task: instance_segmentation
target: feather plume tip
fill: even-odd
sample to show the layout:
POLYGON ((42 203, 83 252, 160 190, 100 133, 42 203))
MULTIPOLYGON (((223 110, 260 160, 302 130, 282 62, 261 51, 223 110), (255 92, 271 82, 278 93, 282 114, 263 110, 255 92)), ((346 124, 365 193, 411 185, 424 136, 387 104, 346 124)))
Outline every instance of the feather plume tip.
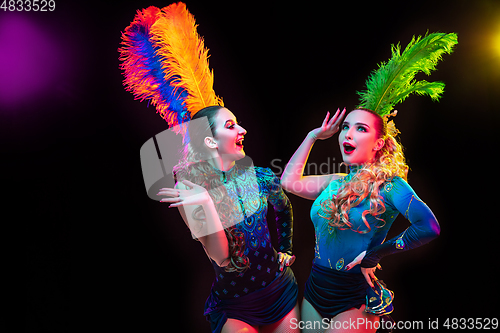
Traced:
POLYGON ((424 80, 416 81, 415 76, 420 72, 430 75, 435 69, 438 62, 442 59, 442 55, 452 53, 454 47, 458 42, 456 33, 431 33, 424 36, 413 37, 411 41, 402 53, 399 44, 391 46, 392 58, 387 62, 383 62, 379 64, 379 68, 371 73, 366 81, 366 86, 367 90, 358 92, 361 103, 359 107, 367 108, 374 111, 382 116, 389 114, 396 104, 400 103, 406 99, 410 94, 414 93, 418 95, 428 95, 433 100, 438 100, 444 91, 445 84, 441 82, 429 82, 424 80))
POLYGON ((161 59, 166 80, 170 80, 175 89, 185 90, 187 94, 185 101, 187 109, 192 116, 202 108, 214 105, 223 105, 222 99, 216 96, 213 87, 213 71, 210 70, 208 60, 208 51, 205 47, 203 38, 198 35, 194 17, 187 9, 185 3, 177 3, 163 8, 152 28, 152 40, 158 47, 157 53, 161 59))
POLYGON ((138 11, 134 19, 122 34, 122 47, 118 49, 124 77, 124 87, 135 95, 135 99, 146 100, 155 106, 159 115, 178 133, 184 133, 185 127, 181 125, 191 119, 194 114, 204 107, 214 105, 223 105, 222 99, 216 96, 213 87, 213 74, 208 65, 208 51, 204 46, 203 40, 197 33, 194 17, 187 11, 185 3, 176 3, 161 9, 153 6, 138 11))

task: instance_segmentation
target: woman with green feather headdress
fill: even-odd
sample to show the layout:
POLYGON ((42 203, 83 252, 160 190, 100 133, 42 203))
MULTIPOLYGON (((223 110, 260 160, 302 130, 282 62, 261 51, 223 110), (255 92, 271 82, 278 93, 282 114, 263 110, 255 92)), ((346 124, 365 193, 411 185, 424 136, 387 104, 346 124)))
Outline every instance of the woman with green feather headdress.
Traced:
POLYGON ((375 276, 375 269, 380 268, 379 261, 386 255, 409 250, 430 242, 440 234, 440 227, 432 212, 407 183, 407 166, 401 144, 395 139, 399 132, 388 118, 395 115, 394 107, 406 99, 410 94, 427 95, 437 101, 444 90, 444 83, 414 79, 417 73, 422 72, 428 75, 433 71, 443 54, 449 54, 457 43, 457 34, 433 33, 412 39, 402 53, 399 44, 392 47, 392 56, 390 60, 381 64, 366 80, 366 91, 358 92, 361 104, 344 118, 345 110, 338 110, 331 119, 329 112, 320 127, 310 131, 287 165, 281 179, 283 188, 297 195, 314 201, 311 211, 311 218, 315 228, 316 238, 315 257, 309 278, 306 283, 302 308, 303 332, 334 332, 345 328, 342 323, 363 322, 367 324, 357 327, 357 332, 375 332, 378 328, 390 330, 393 294, 375 276), (340 129, 339 143, 344 163, 349 166, 349 173, 303 176, 309 153, 315 141, 329 139, 340 129), (410 227, 392 239, 384 241, 391 226, 400 212, 412 223, 410 227))

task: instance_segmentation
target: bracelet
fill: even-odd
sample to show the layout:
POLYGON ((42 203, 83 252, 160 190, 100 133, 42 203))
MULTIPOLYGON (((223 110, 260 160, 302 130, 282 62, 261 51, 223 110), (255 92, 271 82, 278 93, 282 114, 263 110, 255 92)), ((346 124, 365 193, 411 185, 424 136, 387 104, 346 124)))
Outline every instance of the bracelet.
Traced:
POLYGON ((312 131, 308 133, 311 135, 312 139, 316 141, 317 139, 317 135, 313 132, 312 131))

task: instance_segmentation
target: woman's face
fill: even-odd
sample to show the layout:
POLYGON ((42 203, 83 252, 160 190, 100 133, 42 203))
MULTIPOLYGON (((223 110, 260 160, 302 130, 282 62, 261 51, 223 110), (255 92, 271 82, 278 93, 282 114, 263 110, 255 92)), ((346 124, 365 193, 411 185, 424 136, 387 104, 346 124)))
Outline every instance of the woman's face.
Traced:
POLYGON ((339 143, 344 163, 351 165, 360 165, 371 161, 375 156, 376 152, 382 148, 384 144, 384 140, 378 137, 376 127, 376 121, 375 116, 368 112, 361 110, 354 110, 348 114, 341 126, 341 131, 339 137, 339 143))
POLYGON ((215 134, 214 138, 219 156, 225 160, 230 161, 235 161, 245 157, 245 153, 243 149, 243 145, 244 135, 248 132, 238 124, 236 118, 232 112, 225 108, 221 108, 218 112, 215 118, 215 134))

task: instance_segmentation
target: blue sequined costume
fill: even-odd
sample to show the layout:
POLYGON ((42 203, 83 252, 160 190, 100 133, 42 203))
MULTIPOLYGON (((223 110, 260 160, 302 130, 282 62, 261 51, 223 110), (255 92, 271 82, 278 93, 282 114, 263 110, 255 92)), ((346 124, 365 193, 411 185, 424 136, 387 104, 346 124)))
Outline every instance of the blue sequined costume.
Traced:
POLYGON ((380 227, 381 222, 368 214, 366 218, 372 230, 366 232, 368 229, 362 220, 362 213, 369 208, 369 203, 366 199, 357 206, 350 209, 349 214, 349 222, 353 224, 351 229, 342 230, 330 227, 327 220, 320 216, 321 202, 334 196, 345 183, 350 181, 358 170, 352 167, 349 174, 339 179, 332 181, 324 191, 316 198, 311 209, 311 218, 315 229, 316 239, 315 256, 311 273, 306 285, 304 296, 324 318, 331 318, 340 313, 353 307, 359 307, 364 304, 367 284, 361 273, 361 267, 373 267, 377 265, 381 258, 389 254, 400 252, 415 248, 430 241, 439 235, 440 229, 438 222, 429 208, 416 194, 406 181, 399 177, 395 177, 384 184, 379 193, 385 203, 386 211, 378 217, 385 221, 385 225, 380 227), (400 212, 411 222, 411 226, 394 238, 384 242, 388 231, 400 212), (361 265, 357 265, 347 272, 345 267, 357 257, 362 251, 367 251, 361 265))
POLYGON ((214 203, 222 220, 229 219, 240 222, 235 224, 236 229, 244 234, 245 244, 244 254, 248 257, 251 266, 243 272, 226 272, 225 267, 220 267, 211 259, 215 273, 215 280, 205 306, 205 314, 210 322, 213 332, 219 332, 228 318, 238 319, 253 325, 267 325, 279 321, 294 308, 297 302, 298 287, 292 271, 288 266, 281 273, 277 259, 277 251, 273 248, 266 218, 269 202, 274 208, 278 238, 278 252, 292 254, 292 237, 293 223, 291 203, 282 190, 279 180, 269 168, 235 166, 226 172, 209 167, 210 172, 204 174, 205 178, 216 178, 214 183, 223 186, 224 195, 230 199, 231 207, 222 213, 225 205, 214 203))
POLYGON ((279 180, 271 170, 258 167, 254 168, 256 178, 249 179, 254 175, 251 171, 250 175, 245 168, 237 166, 227 172, 220 172, 228 195, 233 198, 232 202, 239 203, 234 205, 234 212, 238 215, 237 220, 242 221, 236 225, 237 229, 243 233, 245 237, 246 248, 244 253, 250 259, 250 270, 240 273, 226 273, 223 267, 219 267, 216 263, 212 261, 216 274, 216 279, 212 289, 219 298, 223 299, 239 297, 266 286, 279 275, 279 266, 276 262, 277 254, 272 245, 266 219, 268 207, 267 202, 271 203, 275 211, 278 237, 278 252, 292 254, 292 214, 291 203, 281 188, 279 180))

